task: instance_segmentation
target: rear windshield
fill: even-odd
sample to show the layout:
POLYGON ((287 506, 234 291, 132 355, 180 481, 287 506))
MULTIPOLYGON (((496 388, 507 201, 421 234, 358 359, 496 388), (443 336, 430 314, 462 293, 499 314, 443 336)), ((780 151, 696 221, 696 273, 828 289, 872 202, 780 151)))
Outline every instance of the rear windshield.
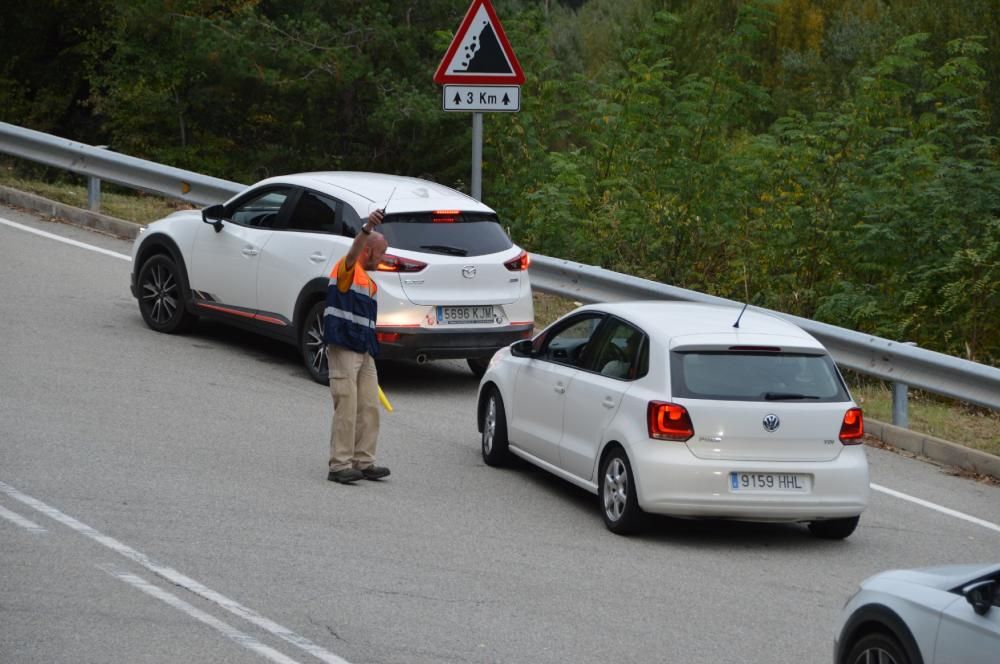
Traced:
POLYGON ((672 355, 671 375, 674 395, 685 398, 744 401, 830 402, 848 401, 849 397, 832 359, 827 355, 818 355, 772 352, 697 351, 674 351, 672 355))
POLYGON ((474 212, 462 212, 446 215, 436 215, 428 213, 389 213, 379 228, 392 248, 464 257, 485 255, 504 251, 512 247, 512 242, 501 226, 495 214, 474 212))

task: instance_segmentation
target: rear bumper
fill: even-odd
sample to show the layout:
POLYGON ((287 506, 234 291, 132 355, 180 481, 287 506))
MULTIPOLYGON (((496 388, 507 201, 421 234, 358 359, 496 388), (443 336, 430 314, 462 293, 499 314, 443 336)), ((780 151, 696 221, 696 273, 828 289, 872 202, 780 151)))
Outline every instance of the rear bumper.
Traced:
POLYGON ((820 462, 783 462, 708 460, 695 457, 684 444, 651 441, 640 444, 632 453, 639 505, 648 512, 676 515, 740 519, 754 521, 807 521, 857 516, 867 508, 870 493, 868 465, 863 446, 846 446, 835 460, 820 462), (805 474, 811 477, 811 490, 807 493, 776 492, 766 493, 746 493, 730 490, 730 472, 784 473, 805 474))
POLYGON ((430 329, 407 327, 377 327, 377 333, 383 337, 379 342, 379 350, 378 359, 398 360, 403 359, 415 359, 422 356, 426 359, 457 359, 477 357, 490 358, 497 350, 520 340, 530 338, 534 332, 534 325, 529 324, 482 330, 465 330, 461 331, 430 329), (398 339, 384 340, 385 335, 399 334, 398 339))

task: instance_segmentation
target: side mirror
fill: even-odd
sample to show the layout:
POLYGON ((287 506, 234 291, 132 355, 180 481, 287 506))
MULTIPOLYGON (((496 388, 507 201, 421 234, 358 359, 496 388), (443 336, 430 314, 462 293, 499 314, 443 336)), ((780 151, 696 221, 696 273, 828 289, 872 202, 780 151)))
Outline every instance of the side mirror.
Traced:
POLYGON ((990 609, 993 606, 997 590, 997 582, 990 580, 984 580, 962 588, 962 593, 978 615, 985 615, 990 609))
POLYGON ((517 357, 534 357, 534 354, 531 339, 525 339, 511 344, 511 354, 517 357))
POLYGON ((223 227, 222 221, 225 219, 225 207, 221 204, 216 204, 211 206, 207 207, 202 210, 202 216, 203 222, 212 225, 217 233, 221 231, 223 227))

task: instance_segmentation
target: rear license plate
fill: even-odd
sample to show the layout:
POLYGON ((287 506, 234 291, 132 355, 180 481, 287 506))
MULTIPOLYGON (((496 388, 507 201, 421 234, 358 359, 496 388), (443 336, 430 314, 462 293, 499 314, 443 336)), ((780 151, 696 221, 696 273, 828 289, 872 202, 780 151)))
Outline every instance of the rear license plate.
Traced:
POLYGON ((810 476, 803 474, 775 473, 752 473, 730 472, 730 491, 742 493, 761 492, 771 493, 775 492, 784 493, 808 493, 810 489, 810 476))
POLYGON ((480 306, 437 306, 437 320, 439 324, 447 324, 470 323, 479 324, 494 323, 495 319, 494 314, 494 307, 491 305, 484 305, 480 306))

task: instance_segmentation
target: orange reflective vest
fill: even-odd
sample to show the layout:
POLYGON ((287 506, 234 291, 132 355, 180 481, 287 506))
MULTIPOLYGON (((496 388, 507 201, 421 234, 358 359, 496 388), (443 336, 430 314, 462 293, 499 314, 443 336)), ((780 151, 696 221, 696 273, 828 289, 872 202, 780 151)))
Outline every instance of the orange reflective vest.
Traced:
POLYGON ((346 291, 341 291, 338 285, 338 276, 343 258, 334 267, 331 273, 327 293, 324 315, 324 341, 328 344, 332 344, 347 348, 356 352, 366 352, 374 357, 378 352, 378 344, 375 331, 377 315, 377 286, 370 278, 360 264, 356 263, 353 269, 353 278, 346 291))

